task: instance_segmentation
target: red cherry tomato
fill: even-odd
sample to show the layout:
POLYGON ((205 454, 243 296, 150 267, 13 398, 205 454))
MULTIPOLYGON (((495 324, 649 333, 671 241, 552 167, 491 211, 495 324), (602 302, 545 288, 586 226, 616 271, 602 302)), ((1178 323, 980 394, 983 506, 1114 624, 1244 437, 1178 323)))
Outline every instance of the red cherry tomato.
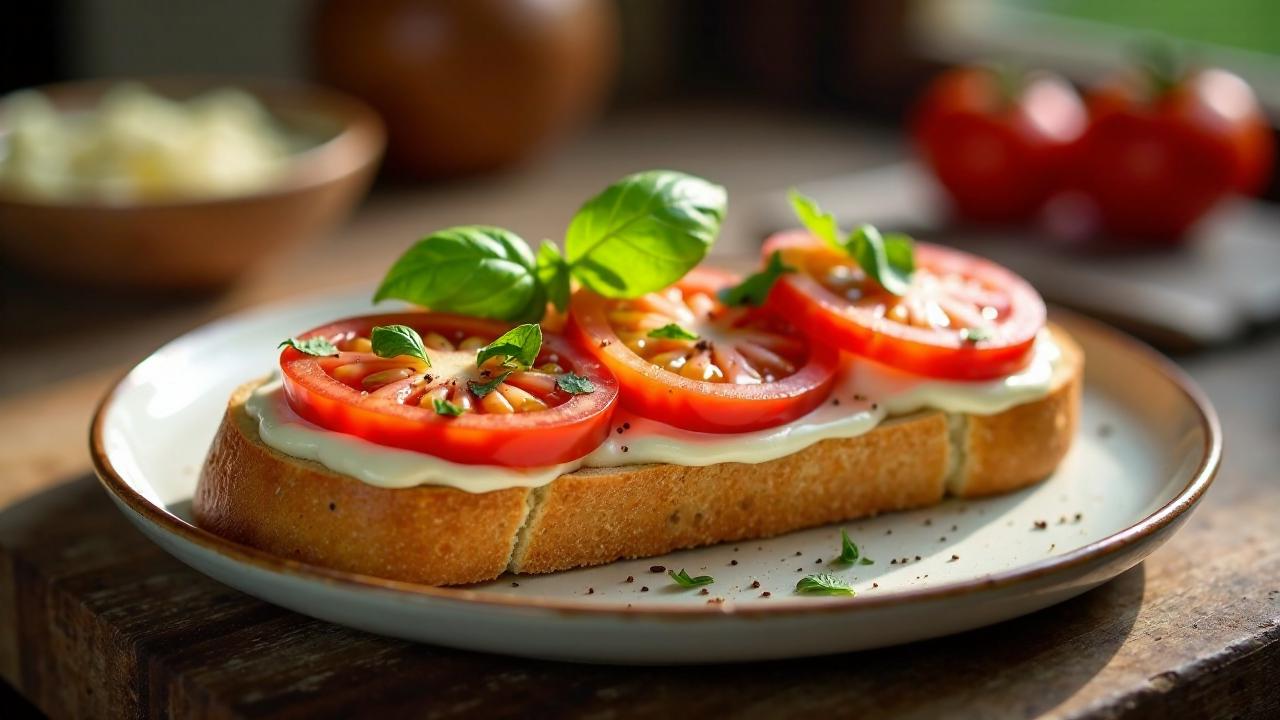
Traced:
POLYGON ((1070 146, 1084 130, 1086 115, 1083 104, 1070 84, 1054 74, 1038 73, 1016 76, 986 68, 969 67, 952 70, 939 77, 925 92, 916 109, 912 130, 919 152, 953 202, 955 211, 965 218, 985 222, 1011 222, 1033 216, 1060 184, 1068 168, 1070 146))
POLYGON ((1223 70, 1211 69, 1192 72, 1167 88, 1156 89, 1150 79, 1130 78, 1097 89, 1089 98, 1091 122, 1078 150, 1074 184, 1093 202, 1104 228, 1117 237, 1151 241, 1176 239, 1226 195, 1232 192, 1258 192, 1269 181, 1274 151, 1270 130, 1250 88, 1238 77, 1223 70))
POLYGON ((341 350, 337 356, 317 357, 286 347, 279 360, 289 404, 300 416, 324 428, 361 437, 379 444, 419 451, 459 463, 530 467, 551 465, 579 458, 597 447, 606 436, 618 390, 615 380, 596 360, 575 350, 561 336, 545 333, 542 348, 532 369, 513 371, 487 393, 474 384, 494 382, 506 369, 491 358, 482 369, 475 366, 476 351, 511 328, 500 322, 431 312, 415 312, 350 318, 312 330, 301 337, 325 337, 341 350), (401 324, 414 328, 424 340, 431 367, 412 357, 381 358, 372 353, 369 338, 373 326, 401 324), (559 375, 569 372, 585 377, 595 386, 592 392, 573 395, 558 386, 559 375), (435 408, 437 399, 464 411, 458 416, 441 415, 435 408))
POLYGON ((634 413, 674 426, 702 432, 742 432, 775 426, 800 417, 820 404, 827 396, 839 365, 839 351, 820 343, 809 342, 790 325, 759 309, 727 307, 718 300, 716 291, 737 283, 739 278, 724 272, 697 268, 673 287, 632 300, 611 300, 584 289, 573 295, 566 334, 583 349, 592 353, 615 374, 622 389, 622 404, 634 413), (650 334, 672 324, 698 337, 655 337, 650 334))
POLYGON ((820 338, 852 353, 921 375, 948 379, 977 380, 1004 376, 1023 368, 1047 316, 1043 300, 1027 282, 1001 266, 963 252, 924 243, 916 243, 916 268, 909 291, 903 297, 890 294, 868 278, 848 256, 840 253, 803 231, 777 234, 764 243, 765 258, 778 250, 785 262, 798 270, 781 276, 770 293, 767 305, 815 338, 820 338))

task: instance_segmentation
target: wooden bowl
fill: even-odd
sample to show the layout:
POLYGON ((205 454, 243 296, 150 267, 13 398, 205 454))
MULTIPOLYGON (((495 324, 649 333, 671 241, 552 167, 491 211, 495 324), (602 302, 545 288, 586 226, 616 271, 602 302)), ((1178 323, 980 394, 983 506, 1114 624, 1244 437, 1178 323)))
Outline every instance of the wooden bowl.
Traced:
MULTIPOLYGON (((289 131, 316 138, 316 143, 292 155, 282 176, 266 188, 243 195, 121 203, 95 199, 66 201, 37 199, 0 186, 0 254, 4 260, 48 276, 92 286, 149 290, 205 291, 225 286, 262 258, 325 232, 345 217, 367 189, 380 160, 386 137, 379 116, 358 100, 317 86, 216 77, 147 79, 140 82, 161 95, 183 98, 220 87, 236 87, 251 93, 289 131)), ((103 80, 52 85, 38 88, 61 111, 73 111, 91 108, 119 80, 103 80)))

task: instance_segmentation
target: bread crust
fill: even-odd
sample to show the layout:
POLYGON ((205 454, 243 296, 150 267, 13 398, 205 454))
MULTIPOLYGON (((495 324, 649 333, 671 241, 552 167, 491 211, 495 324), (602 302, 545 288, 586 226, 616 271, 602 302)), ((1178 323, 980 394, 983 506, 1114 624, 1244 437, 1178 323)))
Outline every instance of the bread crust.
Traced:
POLYGON ((1003 412, 991 415, 952 415, 953 432, 958 436, 960 461, 949 483, 950 494, 960 497, 978 497, 1012 491, 1043 479, 1053 472, 1068 451, 1078 428, 1082 396, 1084 355, 1078 344, 1061 328, 1049 326, 1062 355, 1056 367, 1049 394, 1040 400, 1015 406, 1003 412))
POLYGON ((492 579, 506 570, 516 535, 528 514, 530 489, 516 488, 475 495, 448 488, 427 486, 403 489, 380 488, 332 471, 315 462, 284 455, 261 442, 255 419, 245 411, 245 402, 259 381, 240 387, 232 397, 201 472, 192 506, 197 525, 226 538, 282 556, 341 570, 431 585, 460 584, 492 579))
POLYGON ((233 395, 201 473, 192 506, 197 524, 228 539, 282 556, 342 570, 432 585, 464 584, 493 579, 505 571, 543 573, 727 541, 765 537, 837 521, 935 504, 947 494, 974 497, 1017 489, 1045 478, 1068 450, 1078 422, 1084 355, 1065 331, 1052 330, 1064 354, 1047 397, 989 416, 956 416, 933 410, 888 420, 871 432, 854 438, 825 440, 786 457, 759 464, 729 463, 700 467, 661 464, 578 470, 535 490, 520 488, 477 494, 444 487, 378 488, 311 462, 284 455, 265 445, 244 405, 257 382, 240 387, 233 395))

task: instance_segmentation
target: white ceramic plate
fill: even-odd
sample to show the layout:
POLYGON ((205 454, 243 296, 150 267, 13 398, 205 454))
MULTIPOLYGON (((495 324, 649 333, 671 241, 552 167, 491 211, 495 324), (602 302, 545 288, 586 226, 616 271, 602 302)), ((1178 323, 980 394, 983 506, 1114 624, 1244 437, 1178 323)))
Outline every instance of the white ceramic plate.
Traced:
POLYGON ((840 549, 839 526, 828 526, 768 540, 730 544, 545 576, 507 578, 467 588, 431 588, 324 569, 273 556, 217 537, 192 525, 187 511, 201 463, 232 388, 272 368, 278 340, 335 318, 370 310, 363 293, 259 310, 213 324, 169 343, 131 371, 103 401, 93 425, 91 444, 100 479, 117 504, 146 535, 189 566, 246 593, 311 616, 390 636, 490 652, 579 661, 626 663, 692 663, 773 659, 857 650, 940 636, 1012 618, 1080 594, 1132 567, 1166 540, 1203 495, 1219 464, 1220 432, 1212 410, 1192 384, 1168 362, 1134 341, 1084 320, 1059 316, 1087 353, 1083 421, 1074 447, 1053 478, 1021 492, 983 501, 950 501, 938 507, 843 524, 875 564, 844 569, 829 565, 840 549), (859 594, 851 599, 796 596, 792 591, 800 576, 827 569, 852 579, 859 594), (715 576, 708 595, 677 589, 655 565, 715 576))

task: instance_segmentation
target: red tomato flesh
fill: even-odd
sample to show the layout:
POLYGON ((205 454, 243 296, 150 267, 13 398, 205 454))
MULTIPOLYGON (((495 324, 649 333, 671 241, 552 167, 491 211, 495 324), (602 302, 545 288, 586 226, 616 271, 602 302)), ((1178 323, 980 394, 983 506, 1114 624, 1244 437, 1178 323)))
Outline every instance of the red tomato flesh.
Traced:
POLYGON ((1027 282, 1001 266, 969 254, 925 243, 916 243, 916 270, 908 293, 901 297, 890 294, 866 277, 853 260, 802 230, 777 234, 764 243, 764 256, 780 251, 784 262, 799 270, 782 276, 771 290, 767 305, 814 338, 820 338, 852 353, 920 375, 948 379, 971 380, 989 379, 1008 375, 1024 367, 1047 315, 1043 300, 1027 282))
POLYGON ((761 309, 727 307, 717 299, 717 291, 740 281, 734 274, 698 268, 672 287, 631 300, 612 300, 582 289, 573 296, 566 333, 574 343, 600 360, 618 378, 624 407, 639 415, 688 430, 715 433, 745 432, 779 425, 808 413, 826 398, 839 365, 839 352, 825 344, 808 341, 789 324, 761 309), (671 323, 699 336, 695 339, 653 338, 648 334, 671 323))
POLYGON ((511 328, 502 322, 430 312, 413 312, 351 318, 317 328, 300 337, 326 337, 341 350, 337 356, 315 357, 287 347, 279 357, 289 406, 305 419, 327 429, 354 435, 378 444, 418 451, 459 463, 527 467, 547 466, 579 458, 597 447, 605 438, 618 392, 617 383, 597 360, 574 349, 563 337, 545 332, 541 352, 532 368, 513 371, 489 393, 478 392, 473 384, 488 383, 508 370, 492 358, 481 369, 475 365, 476 351, 511 328), (396 324, 411 326, 422 336, 431 367, 412 357, 381 358, 373 354, 369 340, 372 327, 396 324), (559 387, 557 378, 568 371, 589 379, 595 391, 574 396, 559 387), (465 411, 456 417, 437 414, 434 400, 446 401, 465 411))

